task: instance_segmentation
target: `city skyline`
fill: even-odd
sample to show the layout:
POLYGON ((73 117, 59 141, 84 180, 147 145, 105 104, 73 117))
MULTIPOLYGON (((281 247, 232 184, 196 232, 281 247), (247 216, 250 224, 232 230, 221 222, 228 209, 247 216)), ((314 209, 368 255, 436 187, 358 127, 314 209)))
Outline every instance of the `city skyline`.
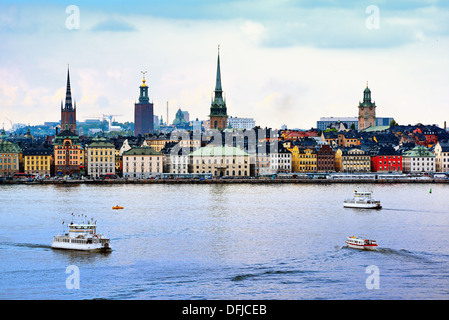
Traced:
POLYGON ((182 2, 137 2, 122 4, 116 1, 91 3, 82 1, 72 8, 54 1, 36 2, 21 1, 15 4, 0 2, 0 41, 5 45, 0 54, 0 116, 7 130, 11 122, 35 125, 59 119, 60 104, 65 98, 67 64, 70 64, 72 96, 77 105, 77 120, 101 114, 122 114, 116 120, 120 122, 133 121, 134 103, 138 101, 142 70, 147 71, 148 98, 154 102, 154 114, 165 118, 168 100, 171 120, 179 108, 189 111, 191 119, 207 120, 215 84, 217 44, 220 44, 221 73, 229 116, 254 118, 257 125, 278 128, 285 124, 290 128, 311 128, 322 117, 356 117, 367 80, 380 117, 394 117, 399 124, 435 123, 441 126, 449 117, 449 110, 446 95, 449 82, 446 71, 449 65, 446 53, 449 49, 448 28, 449 5, 440 1, 397 1, 393 4, 385 1, 348 1, 338 4, 322 1, 292 3, 265 1, 213 2, 193 1, 187 5, 182 2))

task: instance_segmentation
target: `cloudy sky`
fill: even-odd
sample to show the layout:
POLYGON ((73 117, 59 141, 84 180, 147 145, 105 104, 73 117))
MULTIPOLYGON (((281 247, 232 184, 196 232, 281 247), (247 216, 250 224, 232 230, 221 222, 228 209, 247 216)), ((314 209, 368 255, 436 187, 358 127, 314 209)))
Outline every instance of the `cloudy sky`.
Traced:
POLYGON ((218 1, 210 0, 158 1, 24 1, 0 1, 0 117, 5 129, 10 129, 11 122, 35 125, 60 119, 60 102, 64 99, 68 64, 70 68, 72 95, 77 104, 77 117, 79 121, 105 114, 115 114, 117 122, 133 121, 134 103, 138 97, 143 71, 147 71, 150 99, 154 101, 156 115, 162 115, 165 121, 168 100, 170 123, 179 108, 190 113, 191 119, 208 120, 211 96, 214 91, 218 43, 220 50, 222 85, 226 95, 229 116, 253 117, 257 125, 278 128, 285 123, 290 128, 308 129, 315 126, 320 117, 355 117, 367 80, 377 107, 377 117, 394 117, 399 124, 425 123, 443 125, 449 116, 449 1, 427 0, 317 0, 313 1, 263 0, 218 1))

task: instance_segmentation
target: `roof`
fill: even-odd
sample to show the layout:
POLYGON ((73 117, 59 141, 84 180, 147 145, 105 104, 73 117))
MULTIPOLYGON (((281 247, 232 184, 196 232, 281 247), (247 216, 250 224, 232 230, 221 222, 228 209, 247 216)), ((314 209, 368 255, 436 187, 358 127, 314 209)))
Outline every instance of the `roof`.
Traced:
POLYGON ((247 156, 248 154, 242 150, 236 147, 221 146, 213 147, 206 146, 198 149, 191 153, 192 156, 247 156))
POLYGON ((382 131, 386 130, 390 128, 390 126, 370 126, 368 127, 359 131, 363 132, 367 132, 378 131, 382 131))
POLYGON ((6 141, 0 141, 0 153, 20 153, 22 152, 19 146, 12 142, 6 141))
POLYGON ((403 157, 436 157, 434 156, 436 155, 429 151, 429 149, 424 146, 418 145, 412 149, 403 153, 403 157))
POLYGON ((161 153, 154 150, 153 148, 149 147, 134 147, 129 150, 124 152, 123 155, 123 156, 128 155, 155 155, 159 156, 162 155, 161 153))
POLYGON ((88 148, 115 148, 115 145, 112 143, 105 140, 94 140, 94 141, 89 144, 88 143, 88 148))

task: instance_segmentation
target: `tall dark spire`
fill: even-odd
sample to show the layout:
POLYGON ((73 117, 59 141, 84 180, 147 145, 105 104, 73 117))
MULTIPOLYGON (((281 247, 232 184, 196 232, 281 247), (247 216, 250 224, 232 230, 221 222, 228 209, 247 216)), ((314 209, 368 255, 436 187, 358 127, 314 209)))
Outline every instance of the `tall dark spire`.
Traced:
POLYGON ((216 84, 215 91, 216 95, 218 93, 220 93, 220 97, 222 92, 221 80, 220 63, 220 57, 219 53, 220 47, 218 44, 218 50, 217 67, 216 84))
POLYGON ((73 110, 71 93, 70 80, 69 70, 68 68, 67 80, 66 97, 65 101, 65 105, 64 109, 68 111, 72 111, 73 110))
POLYGON ((226 102, 223 96, 223 92, 221 82, 220 57, 220 51, 219 53, 220 46, 218 46, 217 72, 216 77, 216 84, 214 92, 214 98, 211 102, 210 114, 209 116, 210 118, 211 128, 222 130, 226 129, 227 125, 227 111, 226 102))

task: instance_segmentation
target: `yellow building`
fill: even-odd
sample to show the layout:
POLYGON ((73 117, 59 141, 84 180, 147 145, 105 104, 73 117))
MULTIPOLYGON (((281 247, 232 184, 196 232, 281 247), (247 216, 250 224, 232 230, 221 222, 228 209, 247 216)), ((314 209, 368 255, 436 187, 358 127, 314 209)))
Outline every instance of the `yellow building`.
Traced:
POLYGON ((292 172, 315 172, 317 169, 317 155, 315 149, 311 148, 301 148, 296 145, 296 146, 287 149, 292 153, 292 172))
POLYGON ((371 164, 370 155, 366 152, 360 149, 355 148, 347 149, 343 149, 341 148, 336 151, 335 156, 335 166, 337 172, 348 172, 346 173, 355 172, 371 172, 371 164))
POLYGON ((87 175, 97 178, 103 175, 108 174, 115 174, 116 163, 115 158, 115 149, 114 145, 103 138, 99 138, 94 140, 88 145, 86 149, 86 153, 87 175))
POLYGON ((53 150, 49 148, 36 147, 34 148, 28 148, 23 151, 23 155, 24 173, 35 174, 41 176, 48 175, 48 176, 52 174, 53 158, 53 150))
POLYGON ((21 161, 22 157, 22 152, 19 146, 14 143, 8 141, 4 141, 0 140, 0 175, 5 177, 10 176, 14 176, 14 174, 19 172, 19 165, 21 161))

